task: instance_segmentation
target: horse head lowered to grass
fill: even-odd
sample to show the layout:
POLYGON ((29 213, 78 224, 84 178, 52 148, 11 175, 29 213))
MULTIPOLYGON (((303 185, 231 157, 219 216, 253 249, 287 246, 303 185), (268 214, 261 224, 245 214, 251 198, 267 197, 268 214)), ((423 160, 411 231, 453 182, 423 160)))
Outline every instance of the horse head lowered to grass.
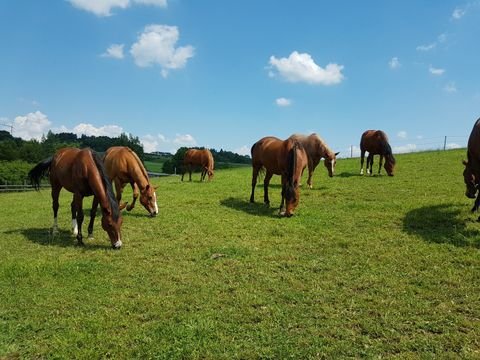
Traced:
POLYGON ((252 146, 251 151, 253 171, 252 178, 252 188, 250 202, 254 203, 254 192, 259 172, 265 168, 264 189, 264 202, 269 206, 268 187, 270 180, 274 174, 281 175, 282 189, 281 193, 282 197, 280 208, 280 215, 290 217, 299 203, 299 189, 300 179, 308 161, 306 152, 301 144, 297 141, 293 139, 288 139, 283 141, 275 137, 264 137, 258 141, 252 146))
POLYGON ((53 235, 58 231, 57 218, 59 203, 59 195, 62 187, 73 193, 73 200, 71 204, 72 222, 72 230, 80 245, 83 245, 82 224, 84 219, 83 208, 83 197, 88 196, 94 196, 92 207, 90 223, 88 229, 89 237, 93 232, 93 227, 97 206, 101 205, 102 215, 102 228, 107 232, 113 248, 117 249, 122 246, 121 231, 122 219, 117 202, 114 196, 111 183, 108 178, 102 162, 96 153, 90 149, 64 148, 59 150, 51 157, 37 164, 28 174, 31 184, 38 190, 42 177, 49 175, 51 186, 51 191, 54 220, 52 231, 53 235))
POLYGON ((156 216, 158 212, 156 189, 151 183, 147 172, 140 159, 134 151, 127 147, 119 146, 115 146, 109 148, 106 152, 103 160, 108 177, 114 182, 116 190, 116 198, 121 209, 126 207, 129 212, 134 208, 137 199, 140 195, 140 202, 151 216, 156 216), (127 203, 121 203, 122 193, 126 184, 130 184, 133 191, 133 200, 131 204, 127 206, 127 203))

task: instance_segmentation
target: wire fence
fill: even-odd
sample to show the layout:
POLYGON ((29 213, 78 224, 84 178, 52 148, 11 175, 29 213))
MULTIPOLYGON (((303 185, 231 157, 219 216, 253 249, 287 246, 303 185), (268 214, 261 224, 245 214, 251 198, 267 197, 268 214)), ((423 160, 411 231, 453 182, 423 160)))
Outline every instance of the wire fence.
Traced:
MULTIPOLYGON (((403 142, 390 142, 391 147, 394 154, 439 150, 447 150, 467 147, 468 137, 464 136, 458 136, 450 135, 448 136, 442 136, 427 138, 418 138, 414 140, 406 140, 403 142)), ((359 144, 343 145, 340 148, 334 147, 335 152, 340 151, 339 158, 351 158, 360 157, 360 149, 359 144)))

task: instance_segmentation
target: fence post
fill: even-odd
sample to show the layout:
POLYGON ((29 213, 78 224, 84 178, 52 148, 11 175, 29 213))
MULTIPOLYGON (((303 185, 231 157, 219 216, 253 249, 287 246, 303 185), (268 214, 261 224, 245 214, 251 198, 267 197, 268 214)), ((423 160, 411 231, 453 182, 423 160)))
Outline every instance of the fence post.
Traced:
POLYGON ((353 158, 353 145, 351 145, 351 158, 353 158))
POLYGON ((444 145, 443 150, 445 151, 446 150, 447 136, 445 136, 444 139, 444 145))

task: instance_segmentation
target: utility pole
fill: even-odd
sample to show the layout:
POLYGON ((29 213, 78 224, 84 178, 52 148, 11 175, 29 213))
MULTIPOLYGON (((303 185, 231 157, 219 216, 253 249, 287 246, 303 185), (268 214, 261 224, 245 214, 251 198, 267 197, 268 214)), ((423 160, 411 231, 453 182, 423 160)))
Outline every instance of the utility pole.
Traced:
POLYGON ((444 139, 444 143, 443 150, 445 151, 446 150, 447 136, 445 136, 444 139))
POLYGON ((353 145, 351 145, 351 158, 353 158, 353 145))
POLYGON ((0 126, 4 126, 5 127, 10 128, 10 134, 13 135, 13 125, 6 124, 0 123, 0 126))

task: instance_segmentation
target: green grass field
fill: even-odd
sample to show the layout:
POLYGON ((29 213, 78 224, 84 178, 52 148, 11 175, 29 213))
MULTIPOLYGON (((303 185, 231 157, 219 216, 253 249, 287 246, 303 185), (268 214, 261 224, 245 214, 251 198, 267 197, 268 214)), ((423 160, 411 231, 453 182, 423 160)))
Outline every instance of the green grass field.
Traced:
MULTIPOLYGON (((248 203, 252 170, 244 168, 217 171, 213 182, 201 183, 196 173, 193 182, 180 182, 178 177, 155 178, 160 210, 159 217, 149 218, 146 211, 138 207, 123 216, 123 249, 114 252, 97 218, 94 240, 86 240, 86 247, 78 247, 70 234, 69 193, 62 192, 59 219, 60 235, 54 238, 49 235, 52 219, 50 191, 0 194, 0 358, 204 358, 208 359, 382 357, 415 358, 480 358, 480 224, 470 211, 473 201, 465 198, 461 163, 466 150, 397 155, 397 176, 359 176, 359 159, 339 160, 335 178, 328 178, 322 163, 316 170, 313 191, 302 186, 299 209, 290 219, 277 217, 280 194, 279 180, 276 176, 269 190, 273 208, 248 203)), ((262 199, 262 182, 256 189, 257 201, 262 199)))

